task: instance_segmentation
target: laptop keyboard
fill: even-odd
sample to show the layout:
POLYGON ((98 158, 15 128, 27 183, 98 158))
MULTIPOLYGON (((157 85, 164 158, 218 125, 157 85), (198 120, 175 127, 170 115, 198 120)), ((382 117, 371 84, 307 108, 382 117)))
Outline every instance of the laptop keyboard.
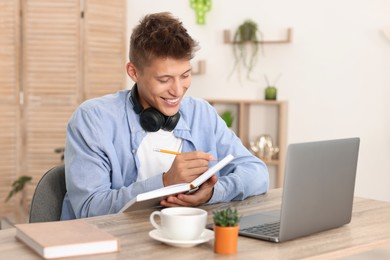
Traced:
POLYGON ((281 222, 277 222, 273 223, 270 223, 258 225, 244 229, 240 230, 249 233, 263 235, 274 237, 277 237, 279 233, 280 223, 281 222))

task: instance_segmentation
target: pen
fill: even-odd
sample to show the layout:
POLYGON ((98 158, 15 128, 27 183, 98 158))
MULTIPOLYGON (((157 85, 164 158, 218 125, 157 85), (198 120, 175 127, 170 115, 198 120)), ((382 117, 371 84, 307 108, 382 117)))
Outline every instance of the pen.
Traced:
POLYGON ((177 155, 181 153, 179 152, 168 150, 156 148, 154 148, 153 151, 159 152, 163 153, 177 155))

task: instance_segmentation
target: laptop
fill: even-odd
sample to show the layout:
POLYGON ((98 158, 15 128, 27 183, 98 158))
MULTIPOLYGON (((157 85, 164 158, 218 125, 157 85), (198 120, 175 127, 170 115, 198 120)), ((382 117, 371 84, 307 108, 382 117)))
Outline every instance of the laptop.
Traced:
POLYGON ((275 242, 281 242, 301 237, 348 224, 351 220, 360 138, 349 138, 343 139, 320 141, 294 144, 290 144, 287 151, 282 201, 281 209, 269 212, 261 212, 257 214, 241 217, 239 235, 275 242))

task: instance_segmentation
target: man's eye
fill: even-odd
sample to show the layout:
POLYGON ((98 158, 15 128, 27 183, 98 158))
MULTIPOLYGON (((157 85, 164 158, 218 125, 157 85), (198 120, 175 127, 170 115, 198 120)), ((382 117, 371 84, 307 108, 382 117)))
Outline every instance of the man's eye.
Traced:
POLYGON ((158 81, 161 83, 166 83, 170 80, 166 79, 159 79, 158 81))

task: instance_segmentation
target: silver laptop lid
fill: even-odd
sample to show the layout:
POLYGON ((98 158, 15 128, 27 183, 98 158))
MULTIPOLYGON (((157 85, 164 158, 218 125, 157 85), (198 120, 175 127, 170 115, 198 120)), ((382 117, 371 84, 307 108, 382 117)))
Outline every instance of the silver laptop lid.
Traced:
POLYGON ((280 242, 333 228, 349 223, 351 219, 357 164, 360 139, 357 138, 332 140, 295 144, 290 144, 288 148, 286 160, 286 171, 283 190, 283 199, 281 211, 281 222, 279 238, 280 242))

